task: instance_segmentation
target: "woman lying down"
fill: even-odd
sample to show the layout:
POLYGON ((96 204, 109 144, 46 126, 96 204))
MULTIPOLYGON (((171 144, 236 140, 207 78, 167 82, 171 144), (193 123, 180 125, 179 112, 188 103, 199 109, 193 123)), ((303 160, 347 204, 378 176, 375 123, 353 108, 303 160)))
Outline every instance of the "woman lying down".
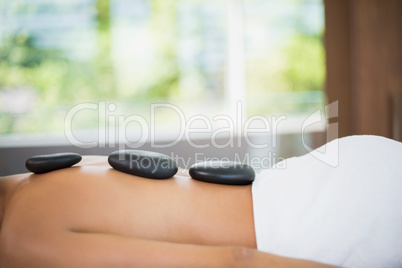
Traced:
MULTIPOLYGON (((253 185, 235 186, 209 183, 193 180, 183 173, 179 173, 169 180, 155 180, 142 178, 123 173, 111 168, 104 157, 86 157, 79 165, 42 174, 22 174, 0 178, 1 200, 1 218, 0 259, 1 267, 208 267, 326 267, 330 265, 350 267, 402 267, 402 144, 385 138, 372 136, 353 136, 339 139, 339 165, 334 168, 316 159, 310 154, 286 160, 286 168, 272 168, 257 175, 253 185)), ((337 146, 334 141, 325 147, 337 146)))

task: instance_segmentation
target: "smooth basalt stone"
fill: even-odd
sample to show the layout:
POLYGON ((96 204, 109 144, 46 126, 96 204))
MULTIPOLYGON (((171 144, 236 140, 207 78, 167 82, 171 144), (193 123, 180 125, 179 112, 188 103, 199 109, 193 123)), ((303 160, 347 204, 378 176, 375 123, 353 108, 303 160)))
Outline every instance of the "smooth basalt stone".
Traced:
POLYGON ((220 184, 237 185, 245 185, 249 184, 253 182, 255 178, 255 173, 253 169, 249 166, 245 164, 239 162, 225 161, 205 161, 194 164, 190 167, 189 172, 190 175, 193 179, 205 182, 220 184))
POLYGON ((178 169, 177 163, 175 162, 173 158, 163 154, 154 152, 139 150, 121 150, 113 152, 108 158, 108 163, 115 169, 122 172, 137 176, 154 179, 166 179, 172 177, 177 173, 178 169))
POLYGON ((70 167, 75 164, 81 161, 82 157, 81 155, 74 153, 55 153, 57 154, 40 155, 34 156, 28 159, 25 164, 26 168, 33 173, 38 174, 44 173, 56 170, 70 167))

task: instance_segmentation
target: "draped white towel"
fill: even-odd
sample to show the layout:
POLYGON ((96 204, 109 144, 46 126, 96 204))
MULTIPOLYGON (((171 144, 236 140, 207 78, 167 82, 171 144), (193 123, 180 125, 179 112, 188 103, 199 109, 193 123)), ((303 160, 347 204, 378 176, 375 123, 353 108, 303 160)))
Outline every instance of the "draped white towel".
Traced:
POLYGON ((402 143, 378 136, 351 136, 342 138, 324 145, 327 152, 339 152, 339 165, 333 167, 309 154, 299 157, 290 158, 279 164, 258 174, 252 186, 255 225, 258 250, 289 257, 306 259, 346 267, 402 267, 402 143))

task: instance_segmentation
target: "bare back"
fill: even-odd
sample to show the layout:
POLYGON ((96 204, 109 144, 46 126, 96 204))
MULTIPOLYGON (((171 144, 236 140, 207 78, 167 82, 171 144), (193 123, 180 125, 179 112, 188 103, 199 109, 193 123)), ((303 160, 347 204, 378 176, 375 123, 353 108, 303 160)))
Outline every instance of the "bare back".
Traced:
POLYGON ((173 178, 165 180, 152 180, 121 173, 110 168, 103 160, 95 165, 85 165, 56 171, 40 175, 28 174, 20 176, 20 184, 8 202, 1 231, 3 239, 19 240, 20 235, 26 241, 29 237, 33 241, 47 234, 61 230, 83 233, 100 233, 117 235, 127 237, 179 243, 207 245, 236 245, 256 248, 252 210, 251 186, 227 186, 204 183, 193 180, 186 174, 178 174, 173 178))

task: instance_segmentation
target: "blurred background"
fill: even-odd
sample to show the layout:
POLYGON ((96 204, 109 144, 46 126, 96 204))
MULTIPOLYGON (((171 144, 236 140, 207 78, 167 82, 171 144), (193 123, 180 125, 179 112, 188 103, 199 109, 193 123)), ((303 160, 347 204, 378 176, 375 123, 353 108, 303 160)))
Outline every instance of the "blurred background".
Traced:
MULTIPOLYGON (((201 114, 211 116, 223 113, 230 113, 231 101, 240 100, 247 116, 258 115, 311 113, 324 105, 325 60, 323 40, 324 22, 324 9, 322 0, 285 0, 281 1, 253 0, 246 1, 234 0, 223 1, 201 0, 75 0, 71 1, 39 0, 2 0, 0 9, 0 134, 51 132, 64 131, 64 116, 73 105, 84 102, 97 102, 103 99, 116 104, 119 114, 126 115, 134 114, 149 115, 149 103, 167 102, 179 106, 186 115, 201 114)), ((98 128, 97 113, 89 114, 74 121, 76 128, 98 128)))
MULTIPOLYGON (((104 140, 115 123, 107 116, 125 116, 138 115, 150 122, 150 104, 163 103, 174 105, 188 118, 198 114, 210 119, 218 115, 238 116, 238 102, 242 104, 241 117, 248 118, 258 115, 269 119, 273 116, 285 116, 277 135, 277 144, 273 144, 271 132, 253 137, 261 144, 270 143, 269 148, 258 150, 239 144, 222 149, 206 148, 205 155, 233 158, 234 154, 262 157, 274 152, 271 165, 281 158, 307 153, 305 142, 313 149, 334 138, 356 134, 374 134, 401 140, 402 40, 402 0, 392 0, 170 0, 1 0, 0 5, 0 175, 24 171, 23 162, 31 155, 64 151, 73 151, 85 154, 107 154, 116 149, 116 143, 104 140), (84 103, 105 105, 107 114, 101 119, 98 111, 88 110, 75 117, 69 126, 84 140, 95 140, 104 145, 86 150, 73 145, 65 138, 66 114, 76 106, 84 103), (322 110, 325 122, 310 127, 302 138, 302 125, 310 115, 322 110), (332 115, 325 113, 325 105, 336 102, 336 108, 332 115), (107 128, 106 135, 98 134, 107 128)), ((157 116, 158 140, 172 140, 171 130, 176 128, 177 114, 162 109, 157 116)), ((156 149, 146 142, 141 148, 190 157, 197 151, 184 140, 170 148, 156 149)), ((135 135, 139 126, 133 122, 124 131, 125 135, 135 135)), ((221 135, 221 144, 225 144, 227 136, 221 135)))

